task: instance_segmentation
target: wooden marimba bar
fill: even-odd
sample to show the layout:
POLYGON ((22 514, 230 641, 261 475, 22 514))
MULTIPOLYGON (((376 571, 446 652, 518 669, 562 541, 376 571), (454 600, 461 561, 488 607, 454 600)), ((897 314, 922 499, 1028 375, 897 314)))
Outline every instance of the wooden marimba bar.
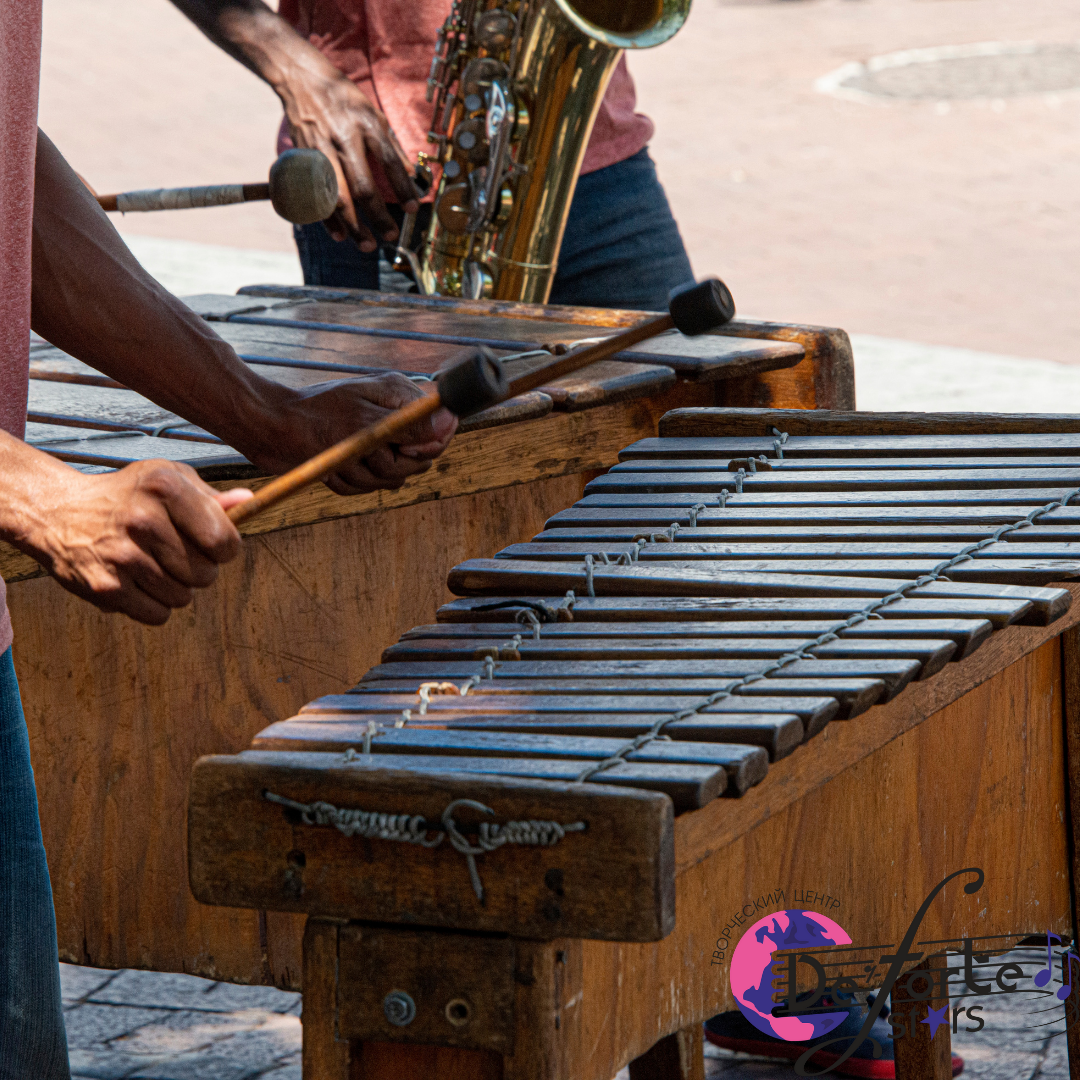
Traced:
MULTIPOLYGON (((856 942, 897 942, 928 887, 962 866, 980 865, 1002 904, 945 893, 926 919, 927 940, 1073 932, 1070 814, 1079 808, 1067 783, 1080 735, 1080 654, 1070 582, 1080 581, 1080 424, 991 416, 965 419, 705 409, 668 414, 657 437, 635 443, 535 538, 453 568, 437 622, 408 631, 349 693, 321 698, 259 734, 248 753, 203 759, 193 773, 189 827, 192 890, 203 902, 310 914, 305 947, 305 1077, 418 1075, 607 1080, 630 1059, 632 1076, 700 1077, 701 1021, 734 1004, 724 972, 707 960, 727 913, 775 884, 826 882, 845 902, 842 923, 856 942)), ((897 1041, 897 1076, 944 1077, 939 1036, 897 1041)))

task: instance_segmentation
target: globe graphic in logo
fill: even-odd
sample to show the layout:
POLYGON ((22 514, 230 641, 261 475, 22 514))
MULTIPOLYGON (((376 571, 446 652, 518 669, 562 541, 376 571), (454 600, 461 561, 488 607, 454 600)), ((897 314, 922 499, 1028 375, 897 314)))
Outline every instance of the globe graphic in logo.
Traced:
POLYGON ((749 1021, 762 1032, 786 1041, 811 1041, 826 1034, 841 1024, 846 1016, 845 1012, 811 1013, 803 1017, 774 1017, 772 954, 779 950, 801 949, 806 950, 833 945, 851 944, 851 938, 839 924, 816 912, 789 909, 766 916, 750 926, 740 939, 732 955, 730 970, 730 984, 740 1010, 749 1021))

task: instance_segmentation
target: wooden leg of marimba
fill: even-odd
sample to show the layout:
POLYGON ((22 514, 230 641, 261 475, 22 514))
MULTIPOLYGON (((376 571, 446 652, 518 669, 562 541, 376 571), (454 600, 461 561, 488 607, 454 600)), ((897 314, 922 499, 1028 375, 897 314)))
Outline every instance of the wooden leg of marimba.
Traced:
POLYGON ((629 1068, 630 1080, 704 1080, 703 1033, 702 1024, 695 1024, 662 1039, 642 1056, 630 1062, 629 1068))
MULTIPOLYGON (((581 1072, 573 1053, 581 1040, 581 943, 516 941, 501 936, 386 927, 336 920, 310 918, 304 939, 303 1080, 570 1080, 581 1072)), ((669 1074, 695 1080, 703 1080, 696 1072, 669 1074)))
POLYGON ((335 1015, 338 938, 338 922, 308 918, 304 937, 302 1039, 302 1069, 304 1080, 350 1080, 350 1047, 348 1041, 337 1040, 335 1030, 335 1015))
MULTIPOLYGON (((1080 900, 1077 888, 1080 883, 1080 843, 1077 838, 1080 831, 1080 627, 1070 627, 1061 634, 1062 654, 1062 677, 1068 793, 1069 821, 1067 836, 1069 851, 1069 867, 1073 905, 1073 932, 1074 948, 1080 936, 1080 900)), ((1071 1080, 1080 1080, 1080 984, 1074 987, 1072 997, 1066 1002, 1067 1040, 1071 1080)))
MULTIPOLYGON (((350 1080, 503 1080, 503 1056, 491 1052, 439 1046, 373 1042, 367 1043, 357 1042, 352 1045, 350 1080)), ((311 1080, 322 1080, 316 1076, 311 1080)))
POLYGON ((892 991, 892 1020, 894 1028, 902 1022, 908 1034, 894 1039, 896 1080, 949 1080, 952 1076, 951 1057, 951 1021, 948 997, 918 998, 945 981, 935 974, 948 964, 945 956, 934 956, 926 960, 912 971, 898 980, 892 991), (930 1008, 940 1013, 933 1024, 923 1021, 936 1019, 929 1014, 930 1008))

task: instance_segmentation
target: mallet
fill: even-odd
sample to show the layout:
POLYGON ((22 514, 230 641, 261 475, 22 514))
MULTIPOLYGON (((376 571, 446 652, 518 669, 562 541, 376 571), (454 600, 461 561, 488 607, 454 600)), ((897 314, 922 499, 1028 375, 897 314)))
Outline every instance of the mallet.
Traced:
POLYGON ((637 343, 673 328, 688 336, 696 336, 730 321, 736 312, 730 292, 719 279, 711 278, 698 283, 690 282, 671 291, 668 314, 644 322, 589 347, 563 355, 550 364, 509 381, 497 357, 483 346, 462 354, 435 377, 434 390, 386 416, 383 420, 352 435, 260 488, 251 499, 230 508, 228 518, 238 525, 330 474, 347 461, 367 456, 380 446, 398 442, 409 427, 443 407, 459 417, 465 417, 617 353, 637 343))
POLYGON ((95 196, 105 211, 136 212, 211 207, 268 199, 279 216, 295 224, 309 224, 329 218, 337 205, 338 187, 333 165, 321 151, 313 149, 292 149, 283 153, 271 166, 268 183, 214 185, 198 187, 144 190, 95 196))

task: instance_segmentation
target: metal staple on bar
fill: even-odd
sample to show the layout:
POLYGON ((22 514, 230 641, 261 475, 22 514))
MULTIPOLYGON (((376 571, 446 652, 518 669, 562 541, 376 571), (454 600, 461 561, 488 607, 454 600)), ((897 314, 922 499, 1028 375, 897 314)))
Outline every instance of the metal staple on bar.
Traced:
MULTIPOLYGON (((466 807, 491 816, 495 811, 478 801, 466 798, 456 799, 449 803, 441 815, 442 830, 433 830, 423 815, 400 814, 339 808, 327 802, 304 803, 264 790, 263 797, 268 801, 299 813, 303 824, 311 826, 332 826, 347 837, 357 836, 411 844, 430 849, 436 848, 447 838, 455 851, 465 856, 472 887, 478 900, 483 904, 484 892, 476 863, 476 856, 510 845, 551 847, 560 842, 568 833, 584 831, 588 825, 582 821, 564 824, 553 820, 525 820, 502 823, 482 822, 478 824, 476 843, 472 844, 459 827, 453 815, 459 807, 466 807)), ((346 764, 358 760, 355 754, 345 753, 346 764)))
POLYGON ((625 756, 661 736, 665 727, 674 722, 692 717, 725 698, 739 694, 740 688, 767 677, 797 660, 816 659, 811 651, 837 638, 839 632, 867 619, 880 616, 881 609, 906 598, 907 592, 942 579, 954 566, 971 559, 977 553, 1011 533, 1032 526, 1041 517, 1065 506, 1080 494, 1078 487, 1066 493, 1062 498, 1035 509, 1019 521, 1001 526, 989 537, 966 546, 954 556, 940 563, 930 572, 908 582, 893 592, 872 602, 859 611, 839 622, 798 650, 783 655, 757 672, 744 676, 726 688, 703 699, 695 706, 664 717, 657 721, 649 731, 628 742, 605 761, 591 764, 578 775, 577 782, 584 782, 604 770, 624 761, 625 756))
POLYGON ((454 694, 459 693, 459 687, 454 683, 446 681, 442 682, 423 682, 418 689, 419 707, 418 714, 422 716, 426 714, 430 701, 431 695, 454 694))

